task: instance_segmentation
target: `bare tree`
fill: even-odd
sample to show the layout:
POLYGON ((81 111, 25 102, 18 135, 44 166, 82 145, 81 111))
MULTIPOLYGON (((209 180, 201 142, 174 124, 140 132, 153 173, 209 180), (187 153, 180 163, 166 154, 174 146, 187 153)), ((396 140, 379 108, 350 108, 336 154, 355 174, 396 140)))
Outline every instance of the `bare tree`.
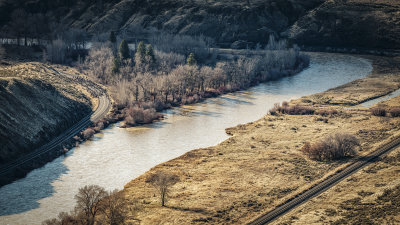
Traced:
POLYGON ((179 181, 179 177, 176 175, 163 172, 155 172, 157 173, 151 175, 146 181, 147 182, 153 185, 153 186, 159 193, 160 194, 161 206, 165 206, 165 202, 167 201, 167 197, 169 192, 169 188, 175 184, 179 181))
POLYGON ((108 47, 103 45, 104 46, 96 47, 92 48, 89 52, 89 54, 86 58, 85 65, 87 68, 90 76, 96 79, 98 79, 103 83, 105 84, 110 83, 111 79, 110 74, 111 76, 111 69, 113 65, 113 61, 114 57, 111 48, 108 47))
POLYGON ((107 224, 113 225, 117 225, 124 224, 125 220, 127 216, 127 202, 126 200, 123 192, 116 190, 115 190, 111 192, 108 192, 107 196, 102 200, 102 205, 101 209, 104 216, 106 220, 107 224))
POLYGON ((76 209, 76 210, 81 211, 85 215, 86 221, 86 225, 93 225, 95 221, 95 218, 97 214, 100 210, 101 209, 101 205, 100 200, 106 196, 107 194, 105 190, 101 187, 97 185, 90 185, 79 189, 78 194, 74 195, 77 202, 76 209))

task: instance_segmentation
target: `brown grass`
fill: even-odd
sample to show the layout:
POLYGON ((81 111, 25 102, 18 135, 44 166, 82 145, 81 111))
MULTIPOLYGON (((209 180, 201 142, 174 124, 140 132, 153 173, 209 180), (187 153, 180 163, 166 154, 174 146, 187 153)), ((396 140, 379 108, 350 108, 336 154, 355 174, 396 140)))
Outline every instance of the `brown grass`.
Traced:
MULTIPOLYGON (((400 134, 400 119, 396 117, 371 117, 370 112, 364 109, 348 109, 330 105, 314 104, 313 108, 322 115, 295 115, 281 114, 273 116, 268 115, 255 122, 226 129, 227 133, 233 136, 216 146, 191 151, 177 158, 159 165, 126 185, 124 190, 130 201, 140 202, 142 210, 136 214, 138 220, 130 220, 134 224, 153 224, 243 224, 274 207, 311 186, 350 163, 353 159, 346 159, 329 163, 310 160, 298 150, 307 142, 313 142, 333 133, 343 132, 357 136, 360 142, 360 155, 365 155, 392 136, 400 134), (145 182, 148 176, 158 171, 162 171, 179 175, 180 181, 171 188, 168 207, 160 207, 158 198, 151 185, 145 182), (324 115, 323 110, 335 110, 340 113, 332 113, 326 123, 316 121, 324 115)), ((400 97, 390 100, 389 107, 400 107, 400 97)), ((337 209, 326 205, 328 215, 336 215, 337 209)), ((298 99, 288 104, 283 105, 307 104, 298 99)), ((342 188, 344 193, 352 194, 354 189, 348 188, 342 188)), ((330 99, 332 91, 321 94, 330 99)), ((303 223, 307 223, 310 217, 304 217, 303 223)), ((300 218, 302 214, 293 214, 293 217, 300 218)), ((388 75, 387 80, 396 79, 388 75)), ((387 81, 381 77, 382 83, 387 81)), ((364 97, 360 95, 358 101, 364 97)), ((376 92, 382 90, 378 88, 376 92)))

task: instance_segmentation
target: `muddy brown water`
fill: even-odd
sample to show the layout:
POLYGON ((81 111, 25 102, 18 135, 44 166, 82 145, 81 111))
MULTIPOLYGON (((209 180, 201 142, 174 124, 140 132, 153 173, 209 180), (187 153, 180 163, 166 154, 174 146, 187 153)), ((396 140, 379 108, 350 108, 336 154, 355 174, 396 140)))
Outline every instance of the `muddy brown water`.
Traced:
POLYGON ((43 220, 57 216, 59 212, 72 210, 75 204, 74 196, 80 187, 90 184, 96 184, 104 187, 108 190, 121 189, 126 183, 142 174, 156 165, 179 156, 190 150, 215 145, 226 139, 225 128, 257 120, 267 113, 274 103, 280 102, 323 91, 368 75, 373 69, 370 61, 355 56, 324 53, 310 53, 311 57, 310 67, 297 75, 258 85, 248 90, 225 95, 207 100, 201 103, 172 109, 165 112, 166 116, 164 120, 145 126, 127 129, 119 128, 119 123, 96 135, 93 140, 87 142, 40 168, 32 171, 24 178, 0 188, 0 224, 21 225, 40 224, 43 220))

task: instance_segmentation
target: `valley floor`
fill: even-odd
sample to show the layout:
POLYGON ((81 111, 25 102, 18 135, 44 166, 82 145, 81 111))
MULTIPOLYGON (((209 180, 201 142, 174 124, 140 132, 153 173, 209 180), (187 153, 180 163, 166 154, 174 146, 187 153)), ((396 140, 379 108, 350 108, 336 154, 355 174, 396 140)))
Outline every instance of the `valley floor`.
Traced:
MULTIPOLYGON (((349 106, 387 93, 400 87, 400 69, 394 65, 399 65, 400 58, 369 57, 373 62, 375 70, 367 77, 319 94, 308 96, 291 102, 290 104, 312 105, 315 109, 336 109, 340 113, 323 118, 318 115, 267 115, 255 122, 237 126, 226 130, 232 137, 216 146, 191 151, 182 156, 159 165, 126 185, 123 191, 132 205, 136 206, 130 222, 145 224, 199 224, 203 223, 220 224, 242 224, 250 221, 259 215, 272 209, 289 198, 299 193, 350 163, 352 159, 330 162, 321 162, 310 160, 299 151, 305 142, 313 142, 331 133, 344 132, 356 135, 361 141, 360 155, 368 154, 391 137, 400 134, 400 118, 372 116, 367 108, 349 106), (167 207, 161 207, 156 190, 144 180, 157 171, 166 171, 180 176, 180 181, 172 187, 167 207), (327 123, 321 120, 327 118, 327 123)), ((393 152, 388 160, 371 165, 377 171, 392 178, 392 182, 384 182, 386 178, 381 177, 382 181, 371 179, 362 182, 365 186, 369 183, 377 196, 382 189, 395 187, 393 176, 396 170, 390 167, 397 166, 398 157, 393 157, 393 152), (388 169, 391 173, 382 173, 388 169), (387 168, 381 169, 380 164, 387 168)), ((362 191, 342 187, 340 194, 351 197, 362 191)), ((331 221, 345 219, 350 210, 330 213, 336 217, 331 221)), ((400 106, 400 96, 383 103, 388 107, 400 106)), ((285 222, 299 218, 308 221, 307 217, 301 217, 299 212, 293 211, 291 216, 286 218, 285 222)), ((342 183, 323 195, 335 199, 334 190, 346 183, 342 183)), ((311 215, 315 209, 313 205, 305 204, 311 215)), ((326 208, 338 210, 339 206, 324 204, 326 208)), ((317 208, 322 209, 321 202, 316 197, 312 202, 319 202, 317 208)), ((356 174, 345 181, 351 180, 360 175, 356 174)), ((317 221, 321 218, 313 218, 317 221)), ((339 204, 343 201, 337 200, 339 204)))

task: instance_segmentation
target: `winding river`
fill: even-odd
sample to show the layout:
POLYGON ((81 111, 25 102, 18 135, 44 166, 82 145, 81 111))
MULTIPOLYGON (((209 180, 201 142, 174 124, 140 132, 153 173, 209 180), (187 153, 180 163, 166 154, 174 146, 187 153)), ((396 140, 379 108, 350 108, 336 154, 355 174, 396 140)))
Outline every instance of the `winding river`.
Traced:
POLYGON ((165 119, 147 126, 125 129, 119 128, 117 124, 96 135, 93 140, 87 142, 40 168, 32 171, 24 178, 0 188, 0 224, 21 225, 40 224, 43 220, 57 216, 59 212, 72 210, 75 204, 74 196, 79 188, 88 184, 97 184, 104 187, 108 190, 121 189, 128 182, 158 164, 179 156, 192 149, 216 145, 227 138, 225 128, 260 119, 275 103, 323 91, 368 75, 372 70, 372 65, 368 60, 348 55, 321 53, 311 53, 311 66, 298 75, 259 85, 248 90, 225 95, 207 100, 201 103, 167 110, 165 119))

